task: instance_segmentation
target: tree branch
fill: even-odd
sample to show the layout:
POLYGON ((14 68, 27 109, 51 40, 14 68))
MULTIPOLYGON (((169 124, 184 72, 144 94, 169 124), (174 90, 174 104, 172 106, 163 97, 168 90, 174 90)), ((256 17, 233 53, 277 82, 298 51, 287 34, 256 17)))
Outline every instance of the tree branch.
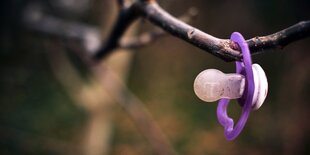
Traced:
POLYGON ((113 29, 109 35, 108 38, 107 42, 96 52, 95 57, 95 58, 99 58, 103 57, 108 54, 113 50, 119 46, 118 44, 119 40, 127 29, 133 22, 138 16, 137 12, 134 10, 133 5, 130 5, 130 6, 122 8, 121 9, 118 16, 113 28, 113 29))
POLYGON ((292 42, 305 38, 310 36, 310 21, 302 21, 290 27, 275 33, 267 36, 255 37, 251 39, 247 40, 247 42, 249 46, 252 53, 259 53, 263 52, 263 50, 275 48, 282 48, 292 42))
POLYGON ((169 33, 198 47, 202 49, 211 53, 212 54, 225 60, 230 60, 235 59, 241 56, 240 52, 229 47, 233 43, 227 39, 220 39, 203 32, 202 31, 187 24, 179 20, 168 13, 164 10, 156 3, 136 3, 136 8, 140 9, 140 13, 147 19, 154 24, 160 27, 169 33))
MULTIPOLYGON (((238 45, 228 39, 222 39, 215 37, 200 30, 185 23, 174 17, 161 8, 154 0, 142 0, 138 1, 134 1, 131 7, 135 11, 137 16, 142 16, 150 22, 176 37, 177 37, 199 48, 212 54, 217 57, 227 61, 240 60, 241 56, 242 56, 238 45)), ((267 49, 283 47, 290 43, 310 36, 310 21, 304 21, 299 23, 288 28, 278 32, 267 36, 255 37, 251 39, 247 40, 249 46, 252 53, 262 53, 262 51, 267 49)), ((108 40, 101 49, 97 52, 96 57, 98 59, 111 52, 115 48, 119 46, 118 43, 123 33, 131 22, 126 22, 127 24, 121 26, 119 20, 123 20, 128 21, 127 18, 132 19, 137 19, 129 17, 133 15, 122 16, 119 17, 111 34, 108 40), (117 33, 117 28, 120 27, 121 33, 117 33), (113 35, 114 32, 117 35, 113 35)))
MULTIPOLYGON (((167 35, 167 34, 164 30, 157 27, 153 30, 149 32, 146 32, 142 34, 137 37, 131 38, 127 38, 121 39, 121 41, 119 43, 119 48, 128 49, 139 48, 147 45, 153 42, 159 38, 163 36, 167 35)), ((186 13, 178 18, 180 20, 186 23, 190 23, 195 16, 197 16, 198 12, 197 8, 191 7, 186 13)))

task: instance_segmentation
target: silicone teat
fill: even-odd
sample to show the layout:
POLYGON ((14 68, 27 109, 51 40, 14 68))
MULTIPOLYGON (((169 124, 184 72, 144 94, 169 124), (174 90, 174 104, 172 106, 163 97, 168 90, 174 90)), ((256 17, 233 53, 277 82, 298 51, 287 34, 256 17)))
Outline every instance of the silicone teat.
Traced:
MULTIPOLYGON (((243 75, 235 73, 225 74, 218 70, 214 69, 208 69, 201 72, 196 78, 194 82, 194 90, 196 95, 202 100, 208 102, 213 102, 222 98, 231 99, 235 99, 240 98, 243 94, 245 87, 245 78, 243 75)), ((252 66, 255 86, 253 99, 252 102, 252 110, 256 110, 260 108, 266 98, 268 90, 268 84, 266 76, 264 70, 257 64, 253 64, 252 66)))
POLYGON ((203 71, 202 71, 196 78, 194 82, 194 90, 196 95, 202 100, 208 102, 213 102, 222 98, 232 99, 236 99, 241 97, 244 91, 245 79, 243 75, 234 73, 230 74, 225 74, 218 70, 214 69, 208 69, 203 71))

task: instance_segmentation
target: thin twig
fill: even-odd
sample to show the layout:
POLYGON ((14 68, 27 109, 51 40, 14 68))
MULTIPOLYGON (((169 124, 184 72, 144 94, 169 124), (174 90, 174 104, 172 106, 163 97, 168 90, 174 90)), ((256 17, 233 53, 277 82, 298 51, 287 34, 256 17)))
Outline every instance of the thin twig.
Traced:
POLYGON ((59 38, 70 40, 75 40, 80 42, 83 46, 89 53, 93 53, 99 49, 101 43, 100 32, 99 28, 94 26, 89 25, 84 23, 67 20, 48 14, 42 11, 42 6, 30 5, 24 10, 23 17, 23 23, 25 27, 34 32, 37 32, 48 37, 59 38))
POLYGON ((146 32, 137 37, 131 38, 125 38, 121 40, 119 44, 119 48, 128 49, 133 49, 142 47, 147 45, 153 42, 157 39, 165 35, 166 34, 165 31, 161 30, 162 29, 155 28, 154 30, 150 32, 146 32))
MULTIPOLYGON (((153 31, 143 33, 137 37, 131 38, 127 38, 121 39, 120 43, 119 44, 119 48, 128 49, 128 48, 130 49, 139 48, 150 44, 151 43, 152 43, 159 38, 168 34, 163 30, 157 27, 155 27, 153 31)), ((198 12, 197 8, 191 7, 186 13, 178 18, 179 19, 184 22, 186 23, 190 23, 195 16, 197 16, 198 12)))

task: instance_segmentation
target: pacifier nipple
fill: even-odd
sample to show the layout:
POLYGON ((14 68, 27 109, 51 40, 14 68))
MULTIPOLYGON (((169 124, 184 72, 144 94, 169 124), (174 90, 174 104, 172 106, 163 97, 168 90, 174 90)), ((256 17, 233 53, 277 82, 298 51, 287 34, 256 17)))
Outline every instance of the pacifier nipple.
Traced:
MULTIPOLYGON (((194 91, 197 96, 202 100, 206 102, 213 102, 218 100, 222 98, 229 99, 237 99, 243 96, 245 85, 245 78, 243 75, 235 73, 225 74, 219 70, 213 69, 208 69, 201 72, 196 78, 194 82, 194 91)), ((256 110, 260 108, 266 98, 268 90, 268 84, 266 76, 264 70, 257 64, 253 64, 252 66, 254 79, 254 83, 255 87, 253 96, 252 105, 252 110, 256 110)))
POLYGON ((196 78, 194 82, 194 90, 196 95, 202 100, 208 102, 213 102, 222 98, 232 99, 236 99, 241 97, 244 91, 245 79, 243 75, 234 73, 230 74, 225 74, 218 70, 214 69, 208 69, 203 71, 196 77, 196 78))

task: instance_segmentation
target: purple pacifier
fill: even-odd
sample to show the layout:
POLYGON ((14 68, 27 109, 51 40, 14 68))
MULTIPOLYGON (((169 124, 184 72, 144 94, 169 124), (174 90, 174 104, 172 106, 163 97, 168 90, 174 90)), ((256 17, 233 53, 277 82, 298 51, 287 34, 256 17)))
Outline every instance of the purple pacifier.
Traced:
POLYGON ((241 50, 243 57, 242 62, 236 61, 236 73, 229 74, 225 74, 220 71, 213 69, 205 70, 198 75, 195 80, 194 85, 194 89, 197 96, 201 99, 207 102, 212 102, 221 99, 218 103, 217 111, 217 115, 219 123, 224 127, 224 133, 228 141, 236 138, 241 132, 244 127, 252 109, 257 110, 261 106, 265 99, 267 95, 268 88, 268 84, 266 76, 262 68, 257 64, 252 64, 249 48, 245 40, 241 34, 235 31, 231 36, 231 40, 238 44, 241 50), (227 109, 230 99, 238 99, 239 104, 242 106, 242 113, 239 121, 235 125, 232 118, 227 115, 227 109))

